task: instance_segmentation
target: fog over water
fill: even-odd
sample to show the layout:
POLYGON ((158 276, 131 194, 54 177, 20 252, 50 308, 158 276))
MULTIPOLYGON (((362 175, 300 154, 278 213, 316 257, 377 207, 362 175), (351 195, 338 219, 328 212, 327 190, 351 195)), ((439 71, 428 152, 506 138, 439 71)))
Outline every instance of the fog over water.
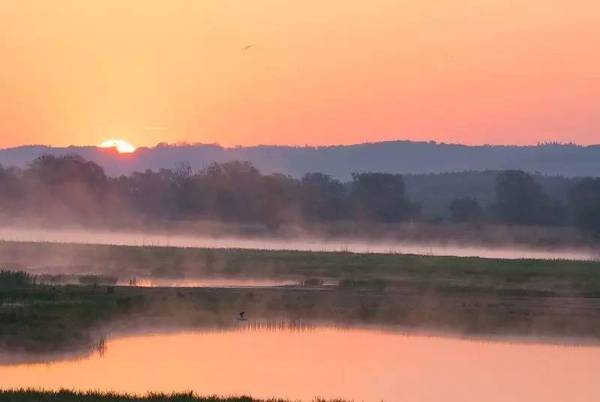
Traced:
POLYGON ((116 245, 216 248, 256 249, 261 250, 285 250, 372 253, 388 253, 424 255, 518 259, 522 258, 533 259, 596 260, 600 260, 600 251, 589 248, 551 248, 543 249, 511 245, 491 247, 447 243, 402 242, 395 240, 377 240, 327 239, 313 236, 309 237, 280 238, 268 237, 237 237, 231 236, 213 237, 201 235, 179 234, 151 232, 104 231, 98 230, 46 229, 1 228, 0 233, 0 240, 15 241, 116 245))
POLYGON ((600 347, 489 341, 416 335, 372 329, 345 329, 326 327, 299 329, 251 327, 240 331, 212 331, 157 334, 140 334, 108 340, 102 350, 88 357, 33 364, 0 365, 0 388, 34 387, 44 389, 109 390, 142 394, 149 392, 194 391, 200 394, 236 395, 247 394, 260 398, 279 397, 310 402, 316 396, 369 402, 382 401, 460 402, 469 401, 504 402, 510 401, 583 402, 597 401, 600 394, 600 347))

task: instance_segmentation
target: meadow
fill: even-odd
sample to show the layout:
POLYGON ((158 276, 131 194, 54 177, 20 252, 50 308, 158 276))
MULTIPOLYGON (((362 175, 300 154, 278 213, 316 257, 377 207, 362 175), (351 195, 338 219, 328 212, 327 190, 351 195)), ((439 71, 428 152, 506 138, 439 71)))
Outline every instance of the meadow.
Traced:
POLYGON ((306 280, 312 278, 329 279, 339 281, 385 281, 387 288, 406 287, 412 289, 461 290, 465 288, 469 291, 542 293, 549 296, 600 296, 600 261, 517 259, 503 259, 367 253, 231 249, 72 244, 24 242, 0 241, 0 267, 5 269, 24 270, 41 274, 64 274, 97 275, 121 278, 151 277, 160 278, 234 277, 306 280))

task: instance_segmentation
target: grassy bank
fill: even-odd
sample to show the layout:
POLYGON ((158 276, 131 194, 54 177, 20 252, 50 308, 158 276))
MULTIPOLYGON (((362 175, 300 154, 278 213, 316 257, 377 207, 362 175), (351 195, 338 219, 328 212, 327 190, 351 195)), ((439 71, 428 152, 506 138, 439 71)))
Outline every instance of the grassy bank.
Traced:
MULTIPOLYGON (((203 397, 195 395, 191 393, 177 394, 151 394, 144 396, 136 396, 123 394, 103 393, 92 392, 88 393, 82 393, 69 391, 49 392, 27 390, 7 391, 0 390, 0 401, 11 402, 268 402, 285 402, 284 400, 278 399, 261 400, 252 398, 247 396, 231 397, 219 397, 215 396, 203 397)), ((326 402, 323 400, 315 400, 315 402, 326 402)), ((329 402, 344 402, 340 400, 329 402)))
POLYGON ((89 245, 13 242, 0 242, 0 267, 9 267, 19 269, 34 269, 38 272, 98 274, 126 278, 143 276, 162 277, 198 277, 211 276, 298 279, 317 278, 353 281, 383 280, 392 287, 426 288, 477 288, 492 291, 513 290, 548 292, 555 295, 600 295, 600 262, 568 261, 520 260, 380 254, 358 254, 338 252, 270 251, 257 250, 89 245))
POLYGON ((234 323, 239 311, 246 311, 250 320, 322 322, 344 325, 385 325, 465 334, 570 337, 600 339, 600 262, 516 260, 372 254, 277 251, 225 250, 0 242, 0 259, 4 264, 38 272, 80 272, 125 277, 140 275, 161 276, 204 276, 294 278, 318 286, 249 289, 203 288, 146 288, 105 285, 83 281, 76 285, 59 286, 35 284, 24 276, 6 276, 6 286, 0 285, 0 349, 32 355, 53 352, 91 350, 114 330, 128 331, 143 328, 226 328, 234 323), (323 279, 337 279, 338 286, 323 287, 319 285, 323 279))

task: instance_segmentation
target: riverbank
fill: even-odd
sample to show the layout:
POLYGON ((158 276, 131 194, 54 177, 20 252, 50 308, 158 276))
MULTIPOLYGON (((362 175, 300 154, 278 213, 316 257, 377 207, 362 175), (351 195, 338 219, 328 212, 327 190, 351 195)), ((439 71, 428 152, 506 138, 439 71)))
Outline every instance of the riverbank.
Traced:
POLYGON ((360 254, 341 252, 319 252, 178 248, 11 242, 0 242, 0 266, 41 274, 69 273, 86 275, 79 285, 24 283, 0 284, 0 349, 34 358, 40 354, 93 350, 114 331, 160 328, 226 328, 236 322, 239 312, 245 311, 249 319, 264 322, 298 322, 356 326, 374 325, 445 333, 458 335, 551 337, 600 342, 600 262, 492 259, 384 254, 360 254), (112 281, 142 278, 264 278, 291 281, 298 284, 276 287, 233 287, 225 288, 116 286, 96 281, 93 277, 110 277, 112 281))
POLYGON ((259 250, 224 248, 219 249, 199 248, 40 243, 30 242, 0 242, 0 268, 22 270, 38 274, 91 274, 117 277, 121 279, 142 278, 254 278, 302 281, 313 278, 337 281, 362 281, 377 280, 386 282, 386 288, 428 289, 433 288, 461 289, 466 288, 490 292, 541 292, 549 296, 600 296, 600 261, 509 259, 370 253, 291 251, 285 250, 259 250))

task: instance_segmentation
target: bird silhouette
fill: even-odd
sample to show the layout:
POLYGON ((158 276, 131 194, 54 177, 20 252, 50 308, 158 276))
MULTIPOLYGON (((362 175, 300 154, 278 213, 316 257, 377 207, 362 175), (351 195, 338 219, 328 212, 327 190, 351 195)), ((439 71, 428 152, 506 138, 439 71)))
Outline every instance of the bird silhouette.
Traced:
POLYGON ((242 320, 246 319, 244 317, 245 312, 240 312, 239 315, 240 315, 240 319, 242 320))
POLYGON ((254 46, 253 44, 249 44, 249 45, 244 46, 243 50, 246 51, 253 47, 254 46))

